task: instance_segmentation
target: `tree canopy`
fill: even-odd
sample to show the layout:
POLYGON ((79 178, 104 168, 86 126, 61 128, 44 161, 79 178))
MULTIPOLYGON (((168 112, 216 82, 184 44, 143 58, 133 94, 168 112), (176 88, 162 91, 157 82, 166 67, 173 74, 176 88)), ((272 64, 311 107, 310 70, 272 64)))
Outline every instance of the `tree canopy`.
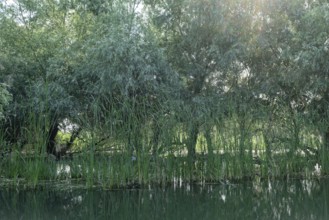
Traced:
POLYGON ((206 141, 206 152, 211 154, 218 144, 218 136, 232 132, 236 148, 242 157, 247 156, 245 149, 251 149, 253 141, 260 130, 269 154, 273 151, 273 145, 288 148, 293 152, 310 148, 314 150, 329 149, 329 68, 328 64, 329 42, 329 4, 323 1, 253 0, 124 0, 78 0, 48 1, 17 0, 0 3, 0 116, 2 120, 1 128, 7 143, 25 145, 27 140, 26 131, 31 125, 31 120, 37 120, 40 125, 40 131, 46 138, 44 150, 55 155, 56 137, 65 119, 76 125, 74 131, 92 138, 95 143, 112 140, 119 142, 121 147, 131 152, 151 151, 155 154, 178 145, 187 150, 192 162, 196 155, 196 149, 202 135, 206 141), (318 136, 322 146, 310 146, 306 139, 311 136, 318 136))

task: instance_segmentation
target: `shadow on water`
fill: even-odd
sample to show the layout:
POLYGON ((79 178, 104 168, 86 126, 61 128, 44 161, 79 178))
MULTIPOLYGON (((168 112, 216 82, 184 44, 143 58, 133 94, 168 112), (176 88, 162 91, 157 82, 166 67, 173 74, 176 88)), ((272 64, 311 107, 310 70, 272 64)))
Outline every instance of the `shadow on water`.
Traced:
POLYGON ((297 180, 288 182, 262 182, 256 181, 235 185, 231 184, 223 185, 190 186, 186 185, 179 188, 170 187, 166 188, 110 191, 73 189, 65 190, 36 190, 32 191, 0 189, 0 219, 309 219, 329 219, 329 190, 328 186, 329 180, 314 181, 306 180, 297 180))

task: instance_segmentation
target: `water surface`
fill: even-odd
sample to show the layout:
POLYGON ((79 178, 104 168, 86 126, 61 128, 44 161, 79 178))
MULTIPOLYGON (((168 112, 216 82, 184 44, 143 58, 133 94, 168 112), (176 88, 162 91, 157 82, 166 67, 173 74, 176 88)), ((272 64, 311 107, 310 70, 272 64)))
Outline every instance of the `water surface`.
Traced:
POLYGON ((194 185, 150 189, 120 190, 113 191, 97 189, 91 190, 82 190, 67 186, 65 190, 58 189, 36 190, 16 190, 0 189, 0 219, 180 219, 254 219, 314 219, 318 220, 329 219, 329 180, 317 181, 297 180, 287 182, 283 181, 247 182, 243 184, 230 184, 208 185, 204 186, 194 185))

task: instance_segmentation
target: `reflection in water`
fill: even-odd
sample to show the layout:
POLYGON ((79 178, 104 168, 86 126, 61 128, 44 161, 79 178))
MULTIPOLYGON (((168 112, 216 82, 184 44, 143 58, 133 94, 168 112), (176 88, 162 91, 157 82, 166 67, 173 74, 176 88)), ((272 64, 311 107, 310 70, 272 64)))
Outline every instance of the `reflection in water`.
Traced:
POLYGON ((57 177, 62 176, 71 177, 71 167, 69 165, 63 164, 57 164, 56 175, 57 177))
POLYGON ((318 219, 329 219, 329 197, 328 180, 316 181, 307 180, 295 181, 287 183, 279 182, 262 182, 258 181, 235 185, 214 185, 198 186, 188 185, 181 187, 135 190, 104 191, 100 190, 40 190, 32 191, 0 190, 0 219, 318 219))

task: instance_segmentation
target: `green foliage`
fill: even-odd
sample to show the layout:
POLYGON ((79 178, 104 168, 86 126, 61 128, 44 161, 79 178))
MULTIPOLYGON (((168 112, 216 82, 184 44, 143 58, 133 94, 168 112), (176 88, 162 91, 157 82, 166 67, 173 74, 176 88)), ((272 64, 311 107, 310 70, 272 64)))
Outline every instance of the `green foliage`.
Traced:
POLYGON ((0 120, 4 118, 4 108, 9 104, 12 99, 12 97, 10 93, 9 93, 5 84, 0 84, 0 120))
MULTIPOLYGON (((262 177, 277 177, 303 173, 320 163, 324 173, 328 170, 329 129, 328 34, 328 4, 321 1, 312 2, 279 0, 270 2, 247 0, 232 1, 226 0, 134 1, 18 1, 13 4, 0 4, 0 30, 0 118, 6 117, 1 126, 1 141, 12 148, 27 144, 35 154, 41 154, 53 144, 75 143, 74 150, 80 150, 88 155, 80 175, 92 186, 96 176, 107 184, 120 186, 127 179, 141 183, 166 181, 182 176, 186 180, 215 181, 224 178, 251 178, 259 172, 262 177), (112 156, 122 153, 122 157, 114 157, 113 168, 103 168, 94 157, 97 150, 112 156), (69 131, 59 132, 59 124, 69 120, 69 131), (141 158, 134 166, 127 162, 132 155, 141 158), (90 171, 95 168, 101 170, 98 174, 90 171), (122 168, 121 176, 115 171, 122 168), (255 157, 259 164, 255 168, 255 157)), ((13 171, 18 172, 14 165, 13 171)), ((38 179, 38 174, 32 177, 38 179)))

